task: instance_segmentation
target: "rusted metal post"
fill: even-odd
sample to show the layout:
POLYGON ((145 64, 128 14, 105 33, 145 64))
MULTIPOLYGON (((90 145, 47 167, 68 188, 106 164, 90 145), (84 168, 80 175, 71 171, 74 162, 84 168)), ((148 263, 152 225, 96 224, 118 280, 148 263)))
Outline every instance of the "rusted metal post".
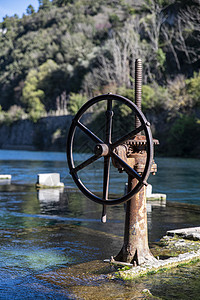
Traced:
MULTIPOLYGON (((148 260, 153 260, 155 259, 151 253, 149 249, 148 243, 147 220, 146 208, 145 193, 145 187, 140 192, 134 195, 127 203, 126 210, 126 214, 124 236, 124 243, 122 248, 119 254, 115 258, 116 261, 120 261, 124 262, 131 263, 136 266, 141 264, 148 260)), ((129 190, 135 187, 137 180, 129 177, 128 188, 129 190)))
MULTIPOLYGON (((135 265, 140 265, 148 260, 156 260, 151 253, 148 244, 147 216, 146 205, 146 188, 145 186, 127 202, 126 209, 126 214, 124 234, 124 243, 122 248, 118 255, 114 258, 117 261, 132 263, 135 265)), ((138 173, 142 173, 146 158, 145 141, 143 136, 139 134, 132 142, 132 145, 134 145, 134 149, 132 154, 128 157, 128 161, 130 161, 130 166, 135 169, 138 173)), ((142 81, 142 63, 140 59, 137 59, 135 63, 135 104, 141 109, 142 81)), ((137 183, 137 179, 133 178, 129 174, 128 181, 128 193, 135 187, 137 183)), ((141 125, 140 121, 136 116, 135 123, 136 128, 141 125)))
MULTIPOLYGON (((141 59, 136 59, 135 64, 135 103, 140 110, 141 110, 141 106, 142 92, 142 63, 141 59)), ((135 124, 135 128, 138 128, 141 124, 141 123, 138 117, 136 115, 135 124)), ((140 132, 139 134, 141 134, 140 132)))

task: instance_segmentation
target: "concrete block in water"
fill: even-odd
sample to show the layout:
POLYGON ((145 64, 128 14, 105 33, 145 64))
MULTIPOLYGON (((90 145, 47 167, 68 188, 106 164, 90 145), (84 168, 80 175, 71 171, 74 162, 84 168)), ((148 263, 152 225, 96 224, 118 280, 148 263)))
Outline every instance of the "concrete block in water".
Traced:
POLYGON ((11 180, 12 176, 10 175, 5 174, 1 174, 0 177, 0 185, 4 185, 11 184, 11 180))
POLYGON ((173 230, 167 231, 167 235, 170 236, 174 236, 176 235, 186 239, 195 240, 200 240, 200 227, 194 227, 190 228, 186 228, 173 230))
POLYGON ((153 201, 156 200, 162 201, 162 203, 166 203, 166 194, 156 193, 152 193, 152 185, 148 184, 146 188, 146 199, 149 200, 153 201))
POLYGON ((50 187, 63 187, 64 185, 64 184, 60 182, 60 174, 58 173, 45 173, 43 174, 38 174, 37 177, 37 181, 36 186, 39 187, 45 187, 43 186, 50 187))
POLYGON ((4 180, 7 179, 11 180, 12 176, 10 175, 5 174, 1 174, 0 176, 0 180, 4 180))
POLYGON ((152 185, 150 184, 148 184, 146 188, 146 197, 150 197, 152 194, 152 185))

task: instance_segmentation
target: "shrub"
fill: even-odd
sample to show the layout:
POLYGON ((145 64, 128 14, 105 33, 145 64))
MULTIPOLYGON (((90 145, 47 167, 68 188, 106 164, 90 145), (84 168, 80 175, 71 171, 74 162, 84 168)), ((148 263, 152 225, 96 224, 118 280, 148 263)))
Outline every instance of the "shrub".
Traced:
POLYGON ((124 87, 120 87, 119 89, 118 87, 117 93, 120 95, 125 97, 134 102, 134 96, 135 98, 134 94, 134 92, 135 94, 134 89, 129 89, 124 87))
POLYGON ((200 106, 200 72, 198 73, 194 73, 194 77, 190 79, 186 80, 186 91, 189 97, 192 101, 192 104, 195 105, 200 106))
POLYGON ((69 106, 68 108, 71 114, 74 115, 76 114, 83 104, 87 101, 87 97, 81 94, 71 93, 70 96, 69 102, 69 106))
MULTIPOLYGON (((142 88, 142 111, 153 110, 151 109, 158 110, 162 108, 165 108, 170 96, 167 89, 156 84, 154 84, 154 86, 147 85, 143 85, 142 88)), ((133 89, 128 89, 124 87, 120 87, 119 89, 118 87, 117 93, 127 98, 135 103, 135 90, 133 89)))
POLYGON ((192 154, 198 145, 198 137, 200 133, 200 125, 198 121, 194 115, 181 115, 179 119, 176 120, 169 131, 168 140, 167 138, 168 146, 168 153, 169 155, 180 156, 192 156, 192 154))
POLYGON ((27 115, 22 108, 16 105, 14 105, 10 107, 10 108, 7 112, 2 110, 1 105, 0 108, 0 119, 1 123, 5 123, 5 124, 9 125, 16 121, 20 120, 24 118, 27 118, 27 115))
POLYGON ((145 85, 143 85, 142 92, 142 107, 145 112, 148 108, 149 109, 153 108, 155 103, 154 104, 155 100, 155 91, 152 87, 145 85))
POLYGON ((142 90, 142 109, 144 112, 148 110, 153 110, 158 111, 161 109, 165 109, 170 98, 167 89, 156 84, 153 86, 143 85, 142 90))
POLYGON ((44 113, 43 111, 37 110, 31 110, 29 113, 29 118, 32 122, 37 123, 37 121, 41 118, 44 113))
POLYGON ((166 61, 166 55, 161 48, 159 48, 156 54, 157 58, 157 60, 161 69, 164 70, 164 66, 166 61))

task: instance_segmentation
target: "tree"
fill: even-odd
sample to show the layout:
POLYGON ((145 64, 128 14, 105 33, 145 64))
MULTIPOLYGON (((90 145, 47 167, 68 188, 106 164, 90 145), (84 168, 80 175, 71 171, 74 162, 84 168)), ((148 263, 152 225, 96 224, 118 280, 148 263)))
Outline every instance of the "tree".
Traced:
POLYGON ((30 115, 32 119, 37 120, 45 110, 42 101, 44 97, 45 96, 43 91, 39 89, 38 88, 38 83, 37 70, 33 69, 28 73, 25 83, 22 93, 21 101, 25 106, 27 111, 30 115))
POLYGON ((39 0, 39 10, 49 10, 51 8, 52 4, 53 3, 49 0, 39 0))
POLYGON ((199 23, 200 18, 200 14, 199 3, 198 5, 190 6, 188 5, 179 11, 177 18, 176 25, 176 29, 174 38, 175 42, 175 46, 177 50, 183 52, 187 61, 190 64, 200 60, 200 21, 199 23))
POLYGON ((141 25, 141 33, 145 38, 148 44, 148 53, 151 53, 151 55, 148 55, 146 67, 146 71, 150 80, 153 81, 156 79, 160 79, 164 66, 166 57, 160 45, 161 41, 161 30, 164 23, 166 19, 166 15, 163 9, 163 6, 167 1, 146 0, 144 7, 147 13, 142 17, 140 21, 141 25))
POLYGON ((26 78, 24 87, 22 91, 22 96, 21 100, 24 105, 29 113, 33 110, 35 105, 37 111, 43 113, 41 112, 52 110, 56 110, 57 106, 57 102, 58 97, 62 97, 64 90, 65 74, 60 70, 59 70, 58 66, 54 61, 49 59, 38 68, 36 69, 31 69, 28 74, 26 78))
MULTIPOLYGON (((140 41, 140 37, 138 33, 140 25, 138 17, 132 17, 131 19, 124 23, 124 27, 119 31, 113 33, 111 38, 107 40, 103 46, 99 49, 96 60, 96 68, 93 68, 92 73, 90 80, 93 79, 93 85, 91 82, 89 86, 99 86, 111 84, 115 85, 118 87, 124 86, 123 87, 129 88, 133 86, 134 75, 135 71, 135 59, 142 56, 144 65, 148 55, 148 48, 145 42, 140 41)), ((87 77, 84 82, 85 87, 89 89, 88 84, 86 80, 88 80, 88 75, 87 77)))
POLYGON ((165 24, 162 25, 162 39, 164 44, 164 48, 166 53, 168 57, 169 67, 173 65, 173 73, 175 73, 174 62, 178 73, 185 71, 184 69, 186 69, 188 73, 191 73, 191 69, 194 70, 194 69, 198 70, 198 68, 200 57, 200 24, 199 26, 200 13, 199 4, 194 1, 183 1, 178 3, 175 3, 166 9, 167 18, 165 24), (176 14, 173 12, 176 11, 176 14))
POLYGON ((69 3, 73 3, 74 0, 54 0, 52 1, 53 5, 55 5, 59 7, 62 7, 68 4, 69 3))
POLYGON ((33 6, 31 5, 28 6, 26 11, 28 15, 30 15, 36 12, 35 11, 35 10, 33 6))

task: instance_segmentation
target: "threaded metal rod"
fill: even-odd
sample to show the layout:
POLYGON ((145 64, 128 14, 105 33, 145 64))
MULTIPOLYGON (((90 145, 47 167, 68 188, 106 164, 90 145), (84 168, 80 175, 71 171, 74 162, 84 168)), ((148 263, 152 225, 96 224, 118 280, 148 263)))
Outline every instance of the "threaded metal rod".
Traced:
MULTIPOLYGON (((140 110, 141 110, 141 106, 142 88, 142 63, 141 59, 136 59, 135 64, 135 103, 140 110)), ((141 126, 141 123, 138 117, 136 115, 135 124, 135 128, 139 128, 137 127, 141 126)))

